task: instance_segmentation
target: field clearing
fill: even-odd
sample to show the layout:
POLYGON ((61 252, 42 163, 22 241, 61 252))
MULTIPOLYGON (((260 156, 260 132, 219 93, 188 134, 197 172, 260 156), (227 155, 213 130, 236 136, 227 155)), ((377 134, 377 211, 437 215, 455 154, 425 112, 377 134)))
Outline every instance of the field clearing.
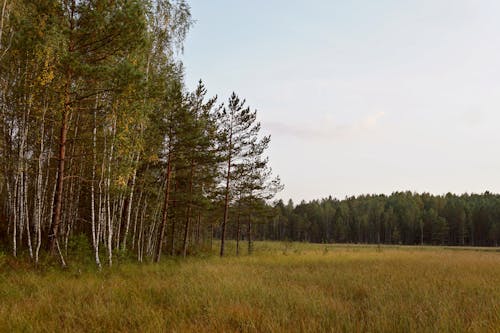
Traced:
POLYGON ((316 245, 299 243, 255 242, 255 255, 249 256, 219 258, 214 256, 164 260, 161 264, 123 264, 99 273, 90 268, 73 265, 67 272, 56 269, 34 270, 18 266, 9 258, 0 256, 0 331, 71 332, 120 332, 124 331, 147 332, 175 331, 210 332, 417 332, 500 332, 500 254, 497 249, 453 249, 426 247, 388 247, 345 245, 316 245))

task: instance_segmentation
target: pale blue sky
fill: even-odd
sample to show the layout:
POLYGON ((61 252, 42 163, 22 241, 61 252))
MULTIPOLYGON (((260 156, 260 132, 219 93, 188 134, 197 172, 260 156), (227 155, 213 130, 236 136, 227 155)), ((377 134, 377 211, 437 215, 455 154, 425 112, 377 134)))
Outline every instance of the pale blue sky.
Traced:
POLYGON ((298 201, 324 197, 330 195, 337 197, 367 193, 390 193, 397 190, 427 191, 431 193, 500 191, 500 1, 496 0, 295 0, 191 0, 192 14, 196 22, 187 39, 183 59, 186 69, 186 84, 192 88, 200 77, 204 80, 210 93, 225 99, 233 91, 247 99, 249 105, 257 110, 264 131, 272 135, 271 147, 268 152, 273 170, 282 177, 286 189, 278 197, 298 201))

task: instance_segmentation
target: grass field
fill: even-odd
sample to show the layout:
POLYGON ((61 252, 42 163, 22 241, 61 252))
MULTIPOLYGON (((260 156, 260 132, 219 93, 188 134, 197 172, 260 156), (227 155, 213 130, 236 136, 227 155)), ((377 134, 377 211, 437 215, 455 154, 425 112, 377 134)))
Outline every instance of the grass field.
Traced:
POLYGON ((268 242, 255 244, 255 255, 249 256, 220 258, 216 256, 196 257, 183 260, 166 259, 160 264, 123 264, 99 273, 90 268, 73 265, 67 272, 56 269, 32 270, 5 256, 0 257, 0 331, 89 332, 171 332, 362 332, 500 332, 500 251, 455 250, 425 247, 389 247, 320 245, 268 242))

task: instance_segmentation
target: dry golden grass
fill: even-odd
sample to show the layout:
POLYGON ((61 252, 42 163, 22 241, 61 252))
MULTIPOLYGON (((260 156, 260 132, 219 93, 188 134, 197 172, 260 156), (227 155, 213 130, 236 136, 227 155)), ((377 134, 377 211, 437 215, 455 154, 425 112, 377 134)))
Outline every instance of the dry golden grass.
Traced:
POLYGON ((79 272, 76 266, 69 271, 47 270, 43 272, 17 268, 9 269, 8 258, 0 259, 0 331, 69 332, 163 332, 369 332, 500 332, 500 252, 457 250, 411 247, 374 247, 271 243, 256 243, 256 252, 254 256, 230 257, 221 259, 215 256, 182 260, 166 260, 158 265, 123 264, 118 267, 100 273, 89 271, 79 272))

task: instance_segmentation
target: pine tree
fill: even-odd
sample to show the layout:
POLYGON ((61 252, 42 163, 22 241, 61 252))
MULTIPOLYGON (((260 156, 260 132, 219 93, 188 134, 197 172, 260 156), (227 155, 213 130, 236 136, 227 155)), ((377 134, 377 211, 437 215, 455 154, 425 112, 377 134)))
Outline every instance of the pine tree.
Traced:
MULTIPOLYGON (((244 197, 248 199, 263 193, 265 182, 270 174, 270 170, 266 169, 267 161, 262 155, 269 143, 271 137, 265 137, 259 141, 260 124, 257 120, 257 113, 244 105, 246 100, 242 100, 233 92, 229 99, 227 107, 223 108, 217 115, 219 131, 221 156, 224 163, 223 175, 224 185, 223 191, 224 195, 224 212, 221 227, 221 239, 220 256, 224 255, 226 232, 229 216, 230 205, 235 202, 240 191, 240 200, 244 197)), ((279 188, 279 180, 275 180, 276 186, 279 188)))

